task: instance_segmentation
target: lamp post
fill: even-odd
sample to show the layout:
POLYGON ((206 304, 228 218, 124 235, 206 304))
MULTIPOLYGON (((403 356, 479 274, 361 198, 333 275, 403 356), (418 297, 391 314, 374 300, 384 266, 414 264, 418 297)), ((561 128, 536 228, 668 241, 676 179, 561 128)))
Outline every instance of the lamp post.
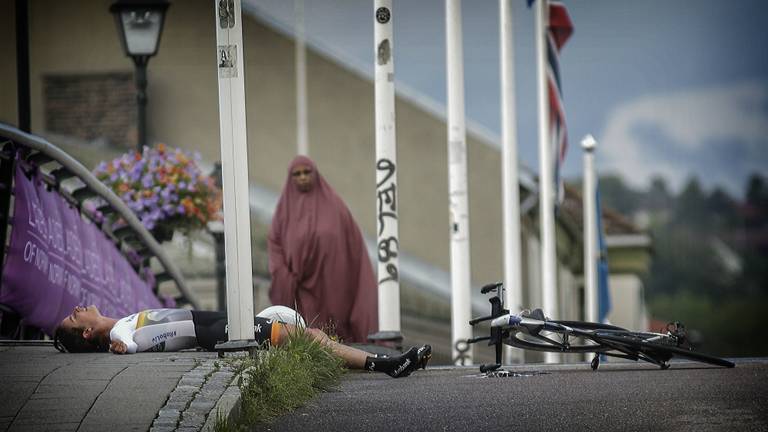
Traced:
POLYGON ((146 106, 147 102, 146 89, 147 82, 146 75, 146 70, 149 59, 156 54, 163 27, 166 9, 171 5, 165 0, 118 0, 110 6, 110 12, 114 15, 123 49, 126 55, 132 58, 136 68, 135 80, 137 89, 138 123, 138 150, 140 154, 146 144, 146 106))

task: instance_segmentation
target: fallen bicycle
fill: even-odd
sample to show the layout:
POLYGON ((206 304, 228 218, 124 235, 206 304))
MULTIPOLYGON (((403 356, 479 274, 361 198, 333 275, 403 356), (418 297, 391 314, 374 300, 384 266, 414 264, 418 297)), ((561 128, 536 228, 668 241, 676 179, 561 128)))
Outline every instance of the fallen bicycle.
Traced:
POLYGON ((602 355, 638 361, 643 360, 657 365, 662 369, 670 368, 670 359, 678 357, 724 367, 733 368, 735 364, 727 360, 693 351, 688 340, 685 328, 680 322, 669 323, 663 332, 638 332, 611 325, 591 322, 553 320, 546 318, 540 309, 513 314, 503 307, 503 285, 499 283, 483 286, 482 293, 495 293, 489 300, 491 304, 491 315, 473 319, 469 322, 473 326, 482 322, 490 321, 491 328, 490 336, 471 339, 467 343, 486 341, 495 346, 496 354, 496 364, 480 366, 481 373, 492 371, 501 367, 501 353, 503 344, 527 350, 563 353, 594 353, 590 368, 597 371, 602 355))

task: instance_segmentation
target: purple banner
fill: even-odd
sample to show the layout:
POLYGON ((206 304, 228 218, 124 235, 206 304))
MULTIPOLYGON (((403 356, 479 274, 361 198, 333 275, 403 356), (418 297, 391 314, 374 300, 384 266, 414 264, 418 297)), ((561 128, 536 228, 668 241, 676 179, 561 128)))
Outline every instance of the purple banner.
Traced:
POLYGON ((127 259, 101 230, 85 218, 55 191, 49 191, 36 170, 30 179, 21 167, 23 162, 17 160, 15 172, 14 203, 11 238, 7 253, 0 291, 0 302, 10 306, 24 318, 26 323, 40 328, 50 335, 58 324, 77 305, 96 305, 104 316, 119 318, 144 309, 162 307, 148 284, 138 276, 127 259))

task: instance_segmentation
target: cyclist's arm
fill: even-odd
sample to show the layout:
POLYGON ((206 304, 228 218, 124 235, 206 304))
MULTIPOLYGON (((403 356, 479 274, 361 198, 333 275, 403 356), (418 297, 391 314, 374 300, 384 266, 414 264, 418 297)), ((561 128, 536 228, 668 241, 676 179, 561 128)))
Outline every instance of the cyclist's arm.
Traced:
POLYGON ((137 345, 133 340, 133 334, 135 330, 135 319, 130 321, 130 316, 128 320, 124 319, 118 321, 110 332, 110 351, 123 354, 124 353, 131 354, 137 352, 137 345), (123 350, 119 343, 125 344, 125 349, 123 350))

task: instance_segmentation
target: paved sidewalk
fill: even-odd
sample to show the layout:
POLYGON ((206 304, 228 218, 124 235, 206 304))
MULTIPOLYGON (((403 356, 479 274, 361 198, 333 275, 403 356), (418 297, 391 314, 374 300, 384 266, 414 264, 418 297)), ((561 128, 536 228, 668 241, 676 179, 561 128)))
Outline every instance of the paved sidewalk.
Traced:
POLYGON ((217 354, 202 352, 146 353, 132 355, 90 354, 62 354, 50 346, 0 346, 0 431, 173 431, 199 431, 233 376, 227 369, 217 369, 217 354))

